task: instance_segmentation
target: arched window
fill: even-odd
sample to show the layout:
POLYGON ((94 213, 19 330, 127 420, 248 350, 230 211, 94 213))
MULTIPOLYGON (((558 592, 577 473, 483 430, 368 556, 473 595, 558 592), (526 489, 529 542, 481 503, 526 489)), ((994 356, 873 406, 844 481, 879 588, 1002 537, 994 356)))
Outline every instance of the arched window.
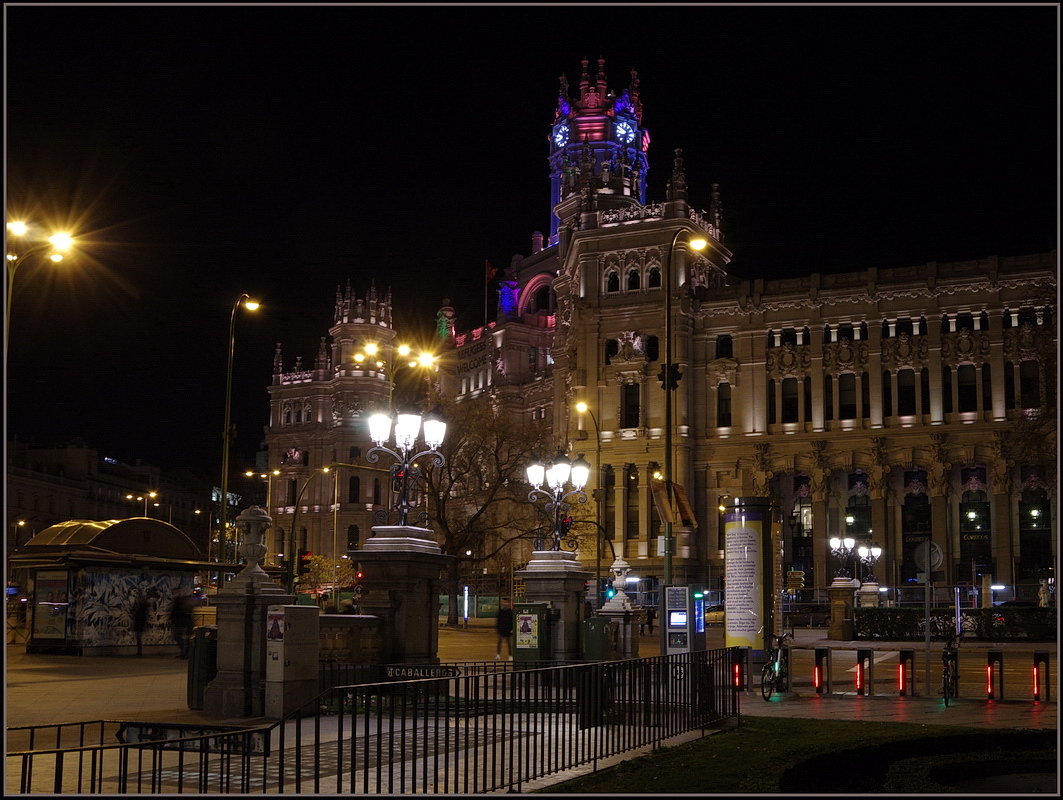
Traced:
POLYGON ((775 391, 775 380, 770 378, 767 382, 767 424, 775 424, 777 415, 775 391))
POLYGON ((953 410, 953 399, 951 369, 948 365, 942 365, 942 380, 941 384, 943 413, 951 413, 953 410))
POLYGON ((610 271, 606 276, 606 293, 616 293, 620 291, 620 284, 619 273, 615 271, 610 271))
POLYGON ((618 340, 612 339, 608 339, 605 343, 605 354, 604 352, 606 366, 611 363, 611 358, 617 355, 619 351, 619 347, 618 340))
POLYGON ((1005 362, 1004 367, 1004 383, 1005 405, 1005 409, 1014 409, 1016 399, 1014 373, 1014 366, 1012 362, 1005 362))
POLYGON ((627 274, 627 291, 638 290, 641 288, 641 277, 638 269, 630 269, 627 274))
POLYGON ((347 540, 346 549, 348 553, 358 549, 360 538, 360 529, 358 525, 353 524, 348 526, 347 533, 347 540))
POLYGON ((356 504, 361 502, 360 487, 360 477, 356 475, 349 477, 348 486, 348 498, 347 502, 356 504))
POLYGON ((361 451, 360 447, 352 446, 349 450, 348 460, 353 462, 354 461, 361 456, 361 451))
POLYGON ((282 424, 286 425, 291 424, 292 420, 291 408, 285 408, 282 415, 282 424))
POLYGON ((528 311, 537 314, 553 314, 555 306, 555 299, 551 285, 545 284, 536 290, 532 296, 528 311))
POLYGON ((661 270, 656 266, 649 269, 647 288, 660 288, 662 283, 661 270))
POLYGON ((833 377, 829 375, 824 375, 823 382, 823 393, 824 415, 824 420, 833 420, 833 403, 834 381, 833 377))

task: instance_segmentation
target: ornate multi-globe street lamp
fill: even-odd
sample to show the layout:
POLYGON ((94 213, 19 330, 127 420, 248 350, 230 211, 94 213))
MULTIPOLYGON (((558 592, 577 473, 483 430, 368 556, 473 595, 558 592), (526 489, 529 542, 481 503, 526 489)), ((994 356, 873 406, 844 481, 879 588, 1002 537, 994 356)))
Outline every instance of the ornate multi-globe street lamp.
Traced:
MULTIPOLYGON (((537 459, 525 467, 529 484, 533 487, 527 498, 533 503, 544 499, 546 512, 551 512, 553 516, 550 551, 557 551, 561 550, 561 542, 571 524, 564 522, 571 507, 569 500, 574 500, 579 503, 587 503, 587 498, 582 488, 587 484, 591 466, 581 454, 574 462, 567 459, 560 450, 552 463, 547 466, 537 459), (569 484, 572 488, 566 492, 565 485, 569 484)), ((543 537, 537 537, 533 549, 537 551, 545 551, 543 537)))
POLYGON ((832 554, 839 559, 840 565, 834 576, 835 582, 842 582, 850 580, 850 576, 846 567, 848 560, 854 551, 855 543, 855 539, 851 537, 830 537, 829 544, 832 554))
MULTIPOLYGON (((443 466, 446 462, 444 457, 439 451, 446 435, 446 423, 436 414, 431 412, 423 416, 415 413, 400 413, 393 419, 391 414, 377 412, 368 419, 371 440, 377 445, 366 454, 366 461, 375 464, 383 453, 395 460, 390 469, 393 484, 397 490, 397 498, 393 507, 398 513, 398 526, 408 527, 409 513, 415 504, 411 500, 411 484, 422 475, 417 461, 427 456, 435 466, 443 466), (422 438, 425 449, 415 452, 419 433, 422 438), (384 444, 392 434, 392 428, 394 435, 394 450, 384 444)), ((429 520, 427 512, 423 510, 414 521, 417 526, 426 527, 429 520)), ((389 512, 383 508, 376 512, 378 523, 387 523, 389 512)))

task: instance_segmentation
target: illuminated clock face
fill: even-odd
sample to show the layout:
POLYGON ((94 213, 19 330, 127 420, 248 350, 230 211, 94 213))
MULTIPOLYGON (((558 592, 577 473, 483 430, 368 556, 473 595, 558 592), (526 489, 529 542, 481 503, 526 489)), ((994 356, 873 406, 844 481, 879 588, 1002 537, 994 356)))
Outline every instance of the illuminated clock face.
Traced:
POLYGON ((553 141, 557 147, 562 147, 568 142, 569 130, 567 124, 560 124, 555 130, 553 136, 553 141))
POLYGON ((616 134, 618 139, 625 144, 631 143, 635 136, 635 132, 631 124, 625 121, 622 121, 616 125, 616 134))

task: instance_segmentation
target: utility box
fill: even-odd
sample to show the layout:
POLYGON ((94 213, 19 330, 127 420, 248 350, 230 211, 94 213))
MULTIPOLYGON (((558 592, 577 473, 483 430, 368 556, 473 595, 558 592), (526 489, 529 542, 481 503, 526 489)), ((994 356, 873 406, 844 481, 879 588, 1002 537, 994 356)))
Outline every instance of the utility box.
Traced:
POLYGON ((266 621, 266 684, 265 717, 279 719, 304 706, 318 695, 320 645, 319 614, 317 607, 294 605, 273 605, 268 607, 266 621))
POLYGON ((218 625, 203 625, 194 628, 190 637, 189 648, 187 691, 187 704, 190 709, 201 711, 204 707, 204 695, 207 684, 216 677, 218 670, 217 663, 218 625))
POLYGON ((552 659, 550 628, 551 609, 548 603, 534 602, 521 602, 514 605, 514 661, 519 662, 544 662, 552 659))
POLYGON ((593 616, 584 620, 584 634, 585 648, 584 659, 588 661, 605 661, 616 660, 620 658, 618 647, 618 632, 616 623, 612 620, 599 616, 593 616))

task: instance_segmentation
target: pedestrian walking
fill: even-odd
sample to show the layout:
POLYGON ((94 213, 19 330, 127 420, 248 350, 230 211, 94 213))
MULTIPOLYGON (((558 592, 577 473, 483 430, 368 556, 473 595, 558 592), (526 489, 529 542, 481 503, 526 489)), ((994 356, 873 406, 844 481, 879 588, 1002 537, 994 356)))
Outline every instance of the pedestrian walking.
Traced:
POLYGON ((189 637, 191 633, 193 620, 193 610, 195 606, 195 600, 190 594, 180 593, 175 597, 171 613, 171 621, 174 637, 179 649, 178 658, 188 659, 189 649, 189 637))
POLYGON ((649 636, 653 634, 653 626, 656 616, 656 612, 655 608, 651 606, 646 609, 646 623, 649 636))
POLYGON ((148 625, 149 609, 147 598, 142 596, 136 599, 132 612, 132 626, 136 643, 136 656, 143 656, 143 635, 146 630, 148 625))
POLYGON ((514 627, 514 616, 511 601, 504 599, 496 617, 496 625, 497 639, 495 660, 501 659, 502 643, 506 642, 508 653, 508 660, 513 660, 511 636, 512 636, 514 627))

